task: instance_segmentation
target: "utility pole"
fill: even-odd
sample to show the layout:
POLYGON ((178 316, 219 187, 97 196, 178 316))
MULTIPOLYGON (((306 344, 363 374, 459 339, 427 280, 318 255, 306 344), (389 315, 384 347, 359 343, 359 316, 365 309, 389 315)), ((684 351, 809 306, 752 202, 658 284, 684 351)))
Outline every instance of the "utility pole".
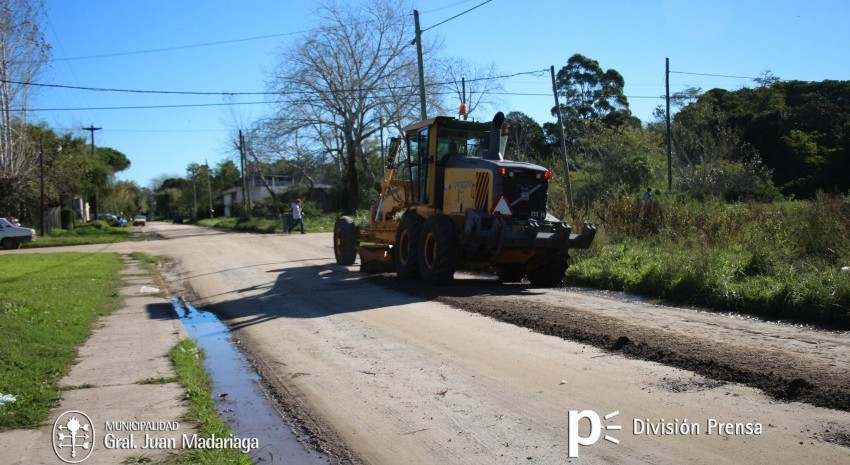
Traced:
POLYGON ((40 178, 40 225, 41 235, 44 236, 45 234, 45 202, 44 179, 43 149, 43 140, 39 140, 39 156, 40 178))
POLYGON ((672 156, 671 133, 670 95, 670 77, 669 58, 665 58, 665 76, 666 98, 666 139, 668 178, 668 192, 672 192, 672 156))
POLYGON ((211 179, 211 175, 209 165, 207 160, 205 158, 205 163, 207 174, 208 187, 209 207, 209 218, 212 219, 214 215, 213 205, 212 200, 211 179))
POLYGON ((239 148, 242 167, 242 182, 243 206, 245 210, 245 214, 249 217, 251 216, 250 212, 251 208, 250 193, 248 182, 248 164, 245 145, 245 139, 242 130, 239 130, 239 148))
POLYGON ((565 163, 565 180, 568 197, 570 212, 574 213, 574 208, 569 168, 569 164, 566 145, 563 119, 557 91, 554 68, 554 64, 550 68, 552 87, 558 119, 558 126, 560 129, 561 147, 565 163))
POLYGON ((466 121, 468 117, 468 111, 466 99, 466 94, 465 77, 462 77, 462 86, 461 105, 463 120, 466 121))
MULTIPOLYGON (((92 123, 89 128, 83 127, 82 129, 91 132, 91 155, 94 159, 95 151, 95 140, 94 135, 95 131, 101 130, 101 127, 94 127, 92 123)), ((98 190, 96 186, 93 188, 95 189, 94 196, 95 194, 94 211, 94 218, 97 219, 98 217, 98 190)), ((83 208, 85 207, 83 204, 83 208)))
POLYGON ((192 175, 193 197, 193 207, 192 211, 191 218, 192 223, 196 223, 198 218, 197 211, 197 192, 196 185, 197 169, 197 165, 193 163, 192 168, 192 175))
POLYGON ((420 98, 420 107, 421 119, 423 120, 427 119, 426 103, 424 79, 424 71, 422 47, 422 43, 421 36, 422 32, 420 26, 418 9, 413 11, 414 14, 415 30, 416 37, 415 39, 418 63, 419 86, 420 98))

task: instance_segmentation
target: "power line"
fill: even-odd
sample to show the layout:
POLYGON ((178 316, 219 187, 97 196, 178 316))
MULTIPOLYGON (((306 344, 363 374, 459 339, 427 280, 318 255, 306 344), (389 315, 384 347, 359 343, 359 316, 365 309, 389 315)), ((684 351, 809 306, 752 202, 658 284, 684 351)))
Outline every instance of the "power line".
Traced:
POLYGON ((440 7, 437 7, 429 10, 423 11, 422 12, 422 13, 427 14, 433 13, 439 11, 455 7, 464 4, 469 3, 474 0, 462 0, 457 2, 440 7))
POLYGON ((483 2, 456 15, 449 18, 429 27, 422 30, 421 32, 423 33, 429 30, 437 27, 445 23, 457 18, 478 8, 486 4, 491 2, 493 0, 487 0, 483 2))
MULTIPOLYGON (((230 102, 212 103, 190 104, 174 104, 152 105, 119 106, 97 107, 63 108, 32 108, 25 110, 32 112, 61 111, 78 111, 123 110, 148 109, 163 109, 182 108, 205 107, 226 106, 247 105, 275 104, 280 102, 257 101, 259 102, 230 102)), ((16 111, 22 111, 19 109, 16 111)))
MULTIPOLYGON (((277 91, 255 92, 219 92, 185 91, 151 90, 92 87, 88 86, 75 86, 60 84, 51 84, 9 80, 0 80, 3 83, 19 85, 28 85, 36 87, 54 88, 100 92, 134 93, 144 94, 179 95, 228 96, 265 96, 288 95, 316 95, 330 92, 337 93, 360 92, 369 91, 374 92, 386 90, 391 91, 417 88, 416 84, 397 86, 347 89, 342 89, 334 91, 277 91)), ((494 76, 468 79, 465 82, 471 82, 513 78, 518 76, 539 74, 546 70, 534 70, 494 76)), ((426 86, 439 86, 457 83, 459 81, 443 81, 445 82, 426 83, 426 86)))
POLYGON ((742 76, 726 75, 719 74, 699 73, 694 72, 672 71, 671 69, 670 73, 674 74, 693 75, 698 76, 717 77, 739 79, 747 79, 754 80, 758 78, 746 76, 742 76))
POLYGON ((53 61, 72 61, 92 59, 117 57, 153 53, 214 46, 266 39, 311 32, 317 29, 306 29, 308 30, 295 31, 236 39, 195 44, 184 45, 151 49, 101 54, 56 59, 53 61))

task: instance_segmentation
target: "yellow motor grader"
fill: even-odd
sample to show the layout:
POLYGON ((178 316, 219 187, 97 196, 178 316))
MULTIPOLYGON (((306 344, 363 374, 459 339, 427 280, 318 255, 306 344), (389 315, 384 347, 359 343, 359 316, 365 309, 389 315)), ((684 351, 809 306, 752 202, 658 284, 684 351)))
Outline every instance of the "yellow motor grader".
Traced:
POLYGON ((504 156, 508 129, 503 113, 498 112, 491 122, 472 122, 441 116, 418 122, 403 129, 404 137, 391 139, 381 192, 370 210, 368 224, 358 227, 350 217, 340 217, 335 223, 333 239, 336 262, 341 265, 353 265, 358 254, 363 272, 395 271, 398 277, 436 282, 451 280, 456 270, 492 270, 503 281, 521 281, 525 276, 533 286, 548 287, 558 285, 564 277, 570 248, 589 248, 597 231, 593 225, 585 223, 581 234, 573 234, 570 226, 547 212, 548 186, 552 173, 543 167, 530 163, 506 160, 504 156))

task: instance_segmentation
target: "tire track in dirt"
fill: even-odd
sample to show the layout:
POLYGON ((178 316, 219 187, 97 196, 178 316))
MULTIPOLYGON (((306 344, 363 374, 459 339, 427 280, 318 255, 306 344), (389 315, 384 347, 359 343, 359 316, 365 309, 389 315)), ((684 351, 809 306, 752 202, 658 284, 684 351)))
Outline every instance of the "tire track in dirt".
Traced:
POLYGON ((817 406, 850 412, 850 378, 827 367, 807 361, 792 360, 792 354, 777 354, 756 345, 744 342, 737 344, 719 343, 704 334, 685 337, 680 333, 641 324, 637 321, 633 324, 566 304, 557 306, 536 300, 530 301, 526 293, 535 290, 526 286, 506 285, 487 280, 456 280, 454 284, 438 286, 423 286, 421 282, 399 280, 389 275, 372 276, 372 279, 383 286, 428 300, 433 300, 552 336, 584 343, 633 358, 651 361, 691 371, 718 381, 738 383, 757 388, 776 400, 805 402, 817 406))

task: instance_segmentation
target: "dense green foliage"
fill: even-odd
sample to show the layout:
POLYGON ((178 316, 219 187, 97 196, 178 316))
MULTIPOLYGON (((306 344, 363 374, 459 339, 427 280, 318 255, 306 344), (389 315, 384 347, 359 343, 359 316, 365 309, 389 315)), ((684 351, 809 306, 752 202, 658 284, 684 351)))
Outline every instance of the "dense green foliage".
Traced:
POLYGON ((650 203, 634 198, 598 203, 592 212, 603 226, 592 249, 576 253, 577 259, 567 274, 569 283, 631 292, 664 298, 676 303, 704 306, 780 319, 850 326, 850 248, 850 197, 819 194, 815 199, 802 201, 727 203, 719 199, 700 201, 684 198, 656 198, 650 203))
POLYGON ((75 359, 77 346, 88 338, 94 318, 112 311, 120 301, 115 289, 120 283, 117 272, 124 264, 116 254, 59 253, 4 256, 0 257, 0 364, 0 393, 15 395, 17 400, 0 408, 0 430, 19 428, 35 428, 42 424, 59 395, 58 383, 75 359))
MULTIPOLYGON (((148 209, 146 193, 134 183, 126 181, 116 182, 114 178, 115 173, 126 169, 131 165, 126 155, 114 149, 106 147, 95 147, 94 153, 84 137, 76 137, 69 133, 59 135, 43 123, 38 125, 27 124, 25 141, 27 154, 25 168, 17 178, 0 183, 0 214, 16 216, 29 226, 40 227, 41 183, 42 166, 44 175, 44 206, 47 210, 52 207, 72 209, 72 198, 84 198, 92 208, 92 214, 96 208, 99 213, 111 212, 117 214, 121 212, 131 215, 148 209)), ((77 220, 81 219, 77 211, 77 220)))
POLYGON ((786 194, 810 198, 819 190, 830 192, 847 192, 850 187, 850 122, 850 81, 803 82, 802 81, 760 80, 758 87, 732 91, 714 89, 697 96, 695 101, 685 106, 675 117, 676 150, 679 160, 694 163, 714 162, 718 159, 740 162, 756 159, 771 171, 774 183, 786 194), (717 149, 724 143, 729 147, 726 151, 717 149))

